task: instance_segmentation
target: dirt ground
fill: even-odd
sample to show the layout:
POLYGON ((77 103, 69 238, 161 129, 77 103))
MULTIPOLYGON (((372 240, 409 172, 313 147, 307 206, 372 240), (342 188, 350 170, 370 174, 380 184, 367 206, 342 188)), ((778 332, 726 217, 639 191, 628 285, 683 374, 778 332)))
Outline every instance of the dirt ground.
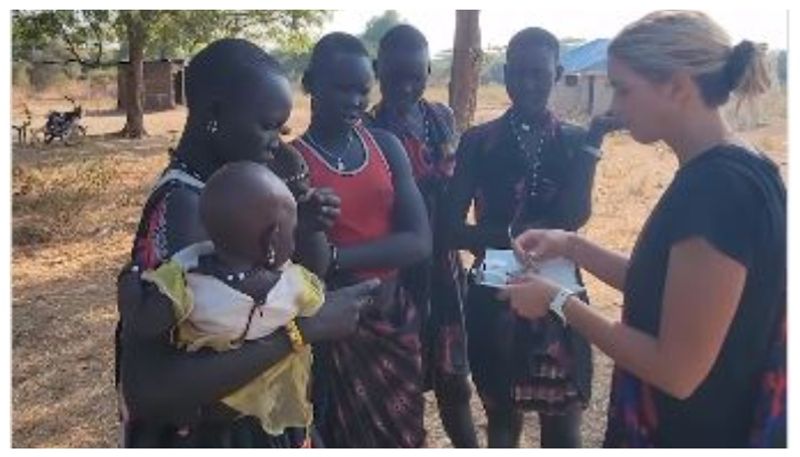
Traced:
MULTIPOLYGON (((150 136, 140 141, 121 140, 106 135, 122 128, 125 116, 115 111, 112 99, 83 104, 90 136, 78 146, 13 146, 13 234, 12 283, 13 287, 12 364, 13 447, 116 447, 118 430, 113 382, 113 331, 116 318, 114 278, 118 268, 127 257, 142 205, 153 181, 167 160, 167 147, 174 146, 186 117, 184 108, 146 115, 145 124, 150 136)), ((595 182, 593 217, 583 231, 602 244, 624 251, 630 250, 644 219, 670 180, 676 166, 675 158, 665 147, 636 145, 627 135, 607 137, 595 182)), ((594 396, 583 420, 584 447, 596 447, 602 444, 611 367, 608 358, 595 350, 594 396)), ((781 166, 785 176, 787 161, 786 122, 779 119, 742 134, 747 140, 769 153, 781 166)), ((594 305, 613 318, 619 314, 621 295, 589 277, 588 285, 594 305)), ((427 394, 425 419, 430 448, 451 446, 442 429, 433 396, 427 394)), ((477 123, 498 115, 507 103, 500 93, 481 94, 477 123)), ((26 99, 33 113, 34 126, 40 126, 48 109, 67 108, 60 97, 26 99)), ((291 124, 295 134, 302 131, 308 120, 308 102, 299 96, 291 124)), ((527 415, 521 446, 538 447, 538 427, 535 415, 527 415)), ((481 441, 485 444, 486 419, 476 394, 471 405, 481 441)), ((13 117, 19 120, 22 100, 14 98, 13 117)), ((444 90, 432 92, 432 99, 442 99, 444 90)))

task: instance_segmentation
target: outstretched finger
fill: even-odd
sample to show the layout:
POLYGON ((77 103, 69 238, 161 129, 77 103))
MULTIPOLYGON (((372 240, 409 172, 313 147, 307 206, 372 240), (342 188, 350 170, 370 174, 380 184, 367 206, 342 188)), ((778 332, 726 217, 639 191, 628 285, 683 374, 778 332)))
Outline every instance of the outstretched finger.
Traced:
POLYGON ((374 295, 377 291, 381 284, 380 280, 376 278, 373 278, 338 290, 337 292, 353 297, 355 301, 360 309, 370 304, 373 300, 374 295))

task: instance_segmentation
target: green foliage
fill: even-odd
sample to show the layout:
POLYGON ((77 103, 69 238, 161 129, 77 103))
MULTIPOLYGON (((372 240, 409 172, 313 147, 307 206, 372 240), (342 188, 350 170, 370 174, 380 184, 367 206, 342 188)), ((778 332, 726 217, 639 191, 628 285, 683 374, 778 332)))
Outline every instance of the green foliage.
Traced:
POLYGON ((504 84, 504 67, 506 60, 505 55, 506 47, 493 47, 484 51, 480 78, 481 80, 481 84, 487 84, 491 83, 504 84))
MULTIPOLYGON (((505 58, 506 46, 495 46, 484 50, 482 64, 480 79, 482 84, 504 84, 503 68, 505 63, 505 58)), ((448 83, 450 76, 450 70, 452 63, 452 52, 449 50, 441 52, 432 58, 431 69, 431 82, 437 84, 448 83)), ((580 38, 565 38, 560 41, 560 56, 571 50, 584 44, 587 40, 580 38)))
POLYGON ((363 33, 359 37, 365 45, 373 58, 376 57, 379 43, 384 34, 393 27, 403 22, 396 10, 386 10, 382 15, 371 18, 368 22, 363 33))
MULTIPOLYGON (((505 63, 505 47, 493 47, 485 50, 484 49, 481 66, 480 79, 481 84, 488 84, 492 83, 503 84, 503 67, 505 63)), ((452 52, 448 50, 439 53, 431 59, 431 73, 430 80, 432 84, 444 84, 449 81, 452 64, 452 52)))
POLYGON ((109 59, 107 49, 111 47, 121 50, 114 57, 127 58, 128 27, 133 23, 143 26, 146 58, 187 58, 211 41, 224 37, 237 37, 246 38, 265 46, 276 47, 295 53, 306 51, 316 38, 322 26, 331 16, 330 11, 308 10, 168 10, 117 11, 113 10, 26 10, 14 10, 12 14, 12 52, 15 60, 34 60, 43 49, 55 47, 59 50, 47 59, 73 60, 87 66, 97 66, 104 63, 113 64, 115 59, 109 59))
POLYGON ((268 47, 276 47, 288 53, 300 53, 309 49, 324 23, 330 18, 330 13, 326 11, 294 10, 289 11, 277 10, 245 11, 237 10, 175 11, 163 12, 163 16, 150 27, 151 38, 147 51, 148 58, 170 58, 191 56, 211 41, 225 37, 235 37, 244 38, 268 47))
MULTIPOLYGON (((292 52, 301 52, 309 47, 316 33, 330 16, 328 11, 302 10, 264 10, 258 11, 236 10, 194 10, 188 11, 166 10, 67 10, 59 11, 47 10, 17 11, 12 12, 13 51, 15 60, 27 59, 32 62, 38 50, 55 43, 71 56, 67 61, 90 67, 116 64, 116 60, 103 62, 104 47, 119 46, 124 51, 117 57, 127 56, 131 62, 134 90, 127 96, 134 101, 142 96, 141 66, 144 59, 186 57, 192 55, 204 45, 220 37, 244 37, 261 44, 279 46, 292 52)), ((128 103, 126 123, 121 134, 129 138, 139 138, 145 134, 142 109, 139 103, 128 103)))
POLYGON ((58 48, 57 54, 66 55, 68 60, 74 60, 84 65, 95 66, 100 64, 103 56, 104 46, 115 41, 117 38, 111 25, 116 20, 117 12, 105 10, 88 10, 26 11, 14 10, 12 14, 12 55, 15 60, 22 59, 31 60, 37 50, 58 48))
POLYGON ((277 49, 271 53, 281 64, 290 79, 294 81, 299 81, 304 71, 308 66, 310 59, 310 49, 304 51, 292 52, 281 49, 277 49))
POLYGON ((431 62, 430 84, 446 84, 450 79, 450 74, 452 63, 452 50, 447 50, 439 53, 432 57, 431 62))

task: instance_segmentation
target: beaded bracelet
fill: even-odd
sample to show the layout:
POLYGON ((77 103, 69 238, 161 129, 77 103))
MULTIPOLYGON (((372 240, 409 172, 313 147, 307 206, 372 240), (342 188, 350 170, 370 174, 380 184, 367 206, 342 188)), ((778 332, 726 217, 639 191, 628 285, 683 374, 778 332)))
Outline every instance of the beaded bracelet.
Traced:
POLYGON ((303 349, 306 344, 304 340, 303 336, 294 318, 285 325, 285 329, 293 350, 297 352, 303 349))

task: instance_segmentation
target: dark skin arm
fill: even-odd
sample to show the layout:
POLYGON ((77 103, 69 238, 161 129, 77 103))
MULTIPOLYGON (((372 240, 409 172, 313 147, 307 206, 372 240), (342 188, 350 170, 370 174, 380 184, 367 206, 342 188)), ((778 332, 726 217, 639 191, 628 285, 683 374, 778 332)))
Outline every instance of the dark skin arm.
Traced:
MULTIPOLYGON (((163 420, 187 418, 200 406, 212 404, 245 384, 291 353, 291 346, 285 332, 279 331, 255 341, 246 341, 239 349, 223 352, 204 350, 192 353, 179 350, 170 345, 169 334, 149 335, 136 332, 127 319, 142 302, 168 300, 163 295, 143 289, 137 275, 128 272, 121 274, 118 284, 120 313, 125 323, 121 337, 125 348, 122 352, 122 373, 123 395, 133 417, 157 417, 163 420)), ((361 283, 331 294, 315 318, 300 318, 297 323, 308 342, 340 338, 354 331, 360 310, 365 304, 364 298, 377 288, 378 282, 361 283)), ((169 309, 169 303, 160 302, 164 308, 169 309)))
POLYGON ((340 200, 330 188, 311 188, 308 176, 308 166, 300 153, 288 143, 281 142, 279 147, 274 153, 266 165, 285 181, 297 202, 298 214, 298 224, 295 233, 295 240, 302 240, 302 244, 297 242, 295 254, 291 260, 304 266, 322 278, 328 269, 330 257, 327 239, 324 232, 332 226, 340 212, 340 200))
POLYGON ((475 254, 487 247, 502 249, 510 248, 510 240, 507 227, 487 227, 467 223, 467 216, 477 190, 476 172, 479 165, 478 160, 479 137, 474 130, 466 132, 462 138, 456 153, 456 164, 454 174, 448 186, 445 214, 449 236, 447 237, 452 249, 468 249, 475 254))
POLYGON ((544 227, 559 228, 570 231, 577 231, 587 222, 591 214, 591 201, 594 179, 598 158, 585 150, 585 146, 597 147, 595 138, 588 135, 583 129, 576 128, 567 133, 567 142, 572 154, 568 167, 568 175, 552 206, 553 210, 548 216, 542 225, 544 227))
MULTIPOLYGON (((184 417, 191 414, 198 406, 210 404, 243 385, 290 353, 291 347, 284 332, 275 332, 258 343, 248 343, 238 350, 218 353, 207 351, 191 353, 178 350, 170 344, 170 332, 176 321, 169 300, 152 287, 142 287, 136 275, 123 275, 118 283, 120 312, 123 321, 122 344, 122 370, 123 394, 134 417, 184 417)), ((208 239, 199 220, 199 195, 191 191, 178 189, 171 195, 167 210, 168 224, 171 229, 168 235, 169 251, 175 252, 186 246, 208 239)))
POLYGON ((576 231, 585 225, 591 215, 591 198, 596 167, 599 158, 593 155, 586 149, 595 149, 599 151, 606 133, 620 129, 622 125, 620 121, 610 113, 603 113, 592 118, 588 130, 576 127, 565 130, 565 140, 573 153, 569 168, 570 174, 554 205, 555 211, 544 227, 557 227, 571 231, 576 231))
POLYGON ((330 249, 326 234, 323 232, 304 232, 299 229, 295 231, 295 238, 298 240, 303 240, 302 243, 297 243, 294 256, 292 257, 292 261, 303 266, 321 278, 323 278, 329 267, 330 261, 330 249))
MULTIPOLYGON (((119 311, 123 324, 121 339, 122 346, 121 375, 126 403, 133 417, 156 417, 164 419, 188 417, 202 405, 212 404, 242 386, 289 354, 292 349, 284 332, 278 331, 255 342, 246 342, 240 349, 218 353, 210 351, 186 352, 174 348, 170 342, 170 332, 176 321, 169 301, 152 287, 143 287, 136 274, 122 274, 118 286, 119 311)), ((378 285, 363 283, 328 296, 324 305, 314 317, 298 319, 298 324, 307 342, 341 338, 354 330, 360 308, 369 294, 378 285)), ((171 252, 206 238, 199 220, 197 208, 199 197, 191 191, 177 190, 170 198, 170 207, 167 212, 171 230, 169 240, 171 252)))
MULTIPOLYGON (((144 293, 138 293, 132 298, 127 296, 122 292, 129 292, 133 289, 118 290, 120 305, 120 315, 123 319, 123 336, 130 336, 136 338, 152 339, 169 332, 176 322, 169 299, 161 295, 152 287, 144 287, 144 293), (128 307, 122 307, 122 303, 129 303, 128 307)), ((199 218, 199 194, 185 188, 178 188, 172 191, 168 201, 166 214, 168 227, 167 236, 168 251, 171 255, 192 244, 208 240, 208 237, 199 218)))
POLYGON ((394 135, 380 129, 370 130, 383 151, 392 173, 394 192, 393 232, 382 239, 346 248, 339 249, 339 267, 343 270, 378 268, 402 268, 419 262, 431 254, 432 237, 425 206, 412 174, 410 164, 401 143, 394 135))
POLYGON ((293 260, 307 268, 322 278, 328 269, 330 261, 330 248, 325 231, 332 227, 339 215, 341 202, 338 196, 330 188, 317 188, 306 198, 298 200, 298 224, 295 234, 295 239, 303 241, 297 243, 293 260))
MULTIPOLYGON (((202 405, 209 405, 245 384, 290 353, 291 347, 285 332, 276 332, 258 342, 247 342, 237 350, 217 353, 205 350, 192 353, 180 351, 171 345, 168 334, 148 335, 129 328, 129 316, 139 303, 135 303, 137 298, 145 303, 167 299, 149 288, 142 289, 137 275, 127 274, 121 277, 118 287, 122 298, 120 304, 125 321, 123 333, 122 370, 123 395, 133 417, 157 417, 164 420, 188 418, 202 405)), ((169 303, 160 303, 163 309, 170 310, 169 303)))
MULTIPOLYGON (((599 148, 606 133, 619 128, 619 121, 610 115, 605 114, 593 118, 588 131, 578 128, 568 134, 569 147, 573 150, 574 156, 569 166, 570 175, 558 195, 558 201, 553 204, 554 211, 536 225, 547 227, 558 227, 574 231, 583 226, 591 215, 591 196, 597 160, 591 153, 585 151, 584 147, 599 148)), ((480 131, 474 130, 465 133, 458 148, 455 174, 449 186, 447 212, 446 217, 449 230, 451 247, 458 249, 468 249, 475 253, 486 247, 493 248, 506 249, 510 247, 507 227, 486 227, 466 223, 466 217, 475 195, 477 188, 475 174, 480 166, 478 153, 482 140, 480 131)))

